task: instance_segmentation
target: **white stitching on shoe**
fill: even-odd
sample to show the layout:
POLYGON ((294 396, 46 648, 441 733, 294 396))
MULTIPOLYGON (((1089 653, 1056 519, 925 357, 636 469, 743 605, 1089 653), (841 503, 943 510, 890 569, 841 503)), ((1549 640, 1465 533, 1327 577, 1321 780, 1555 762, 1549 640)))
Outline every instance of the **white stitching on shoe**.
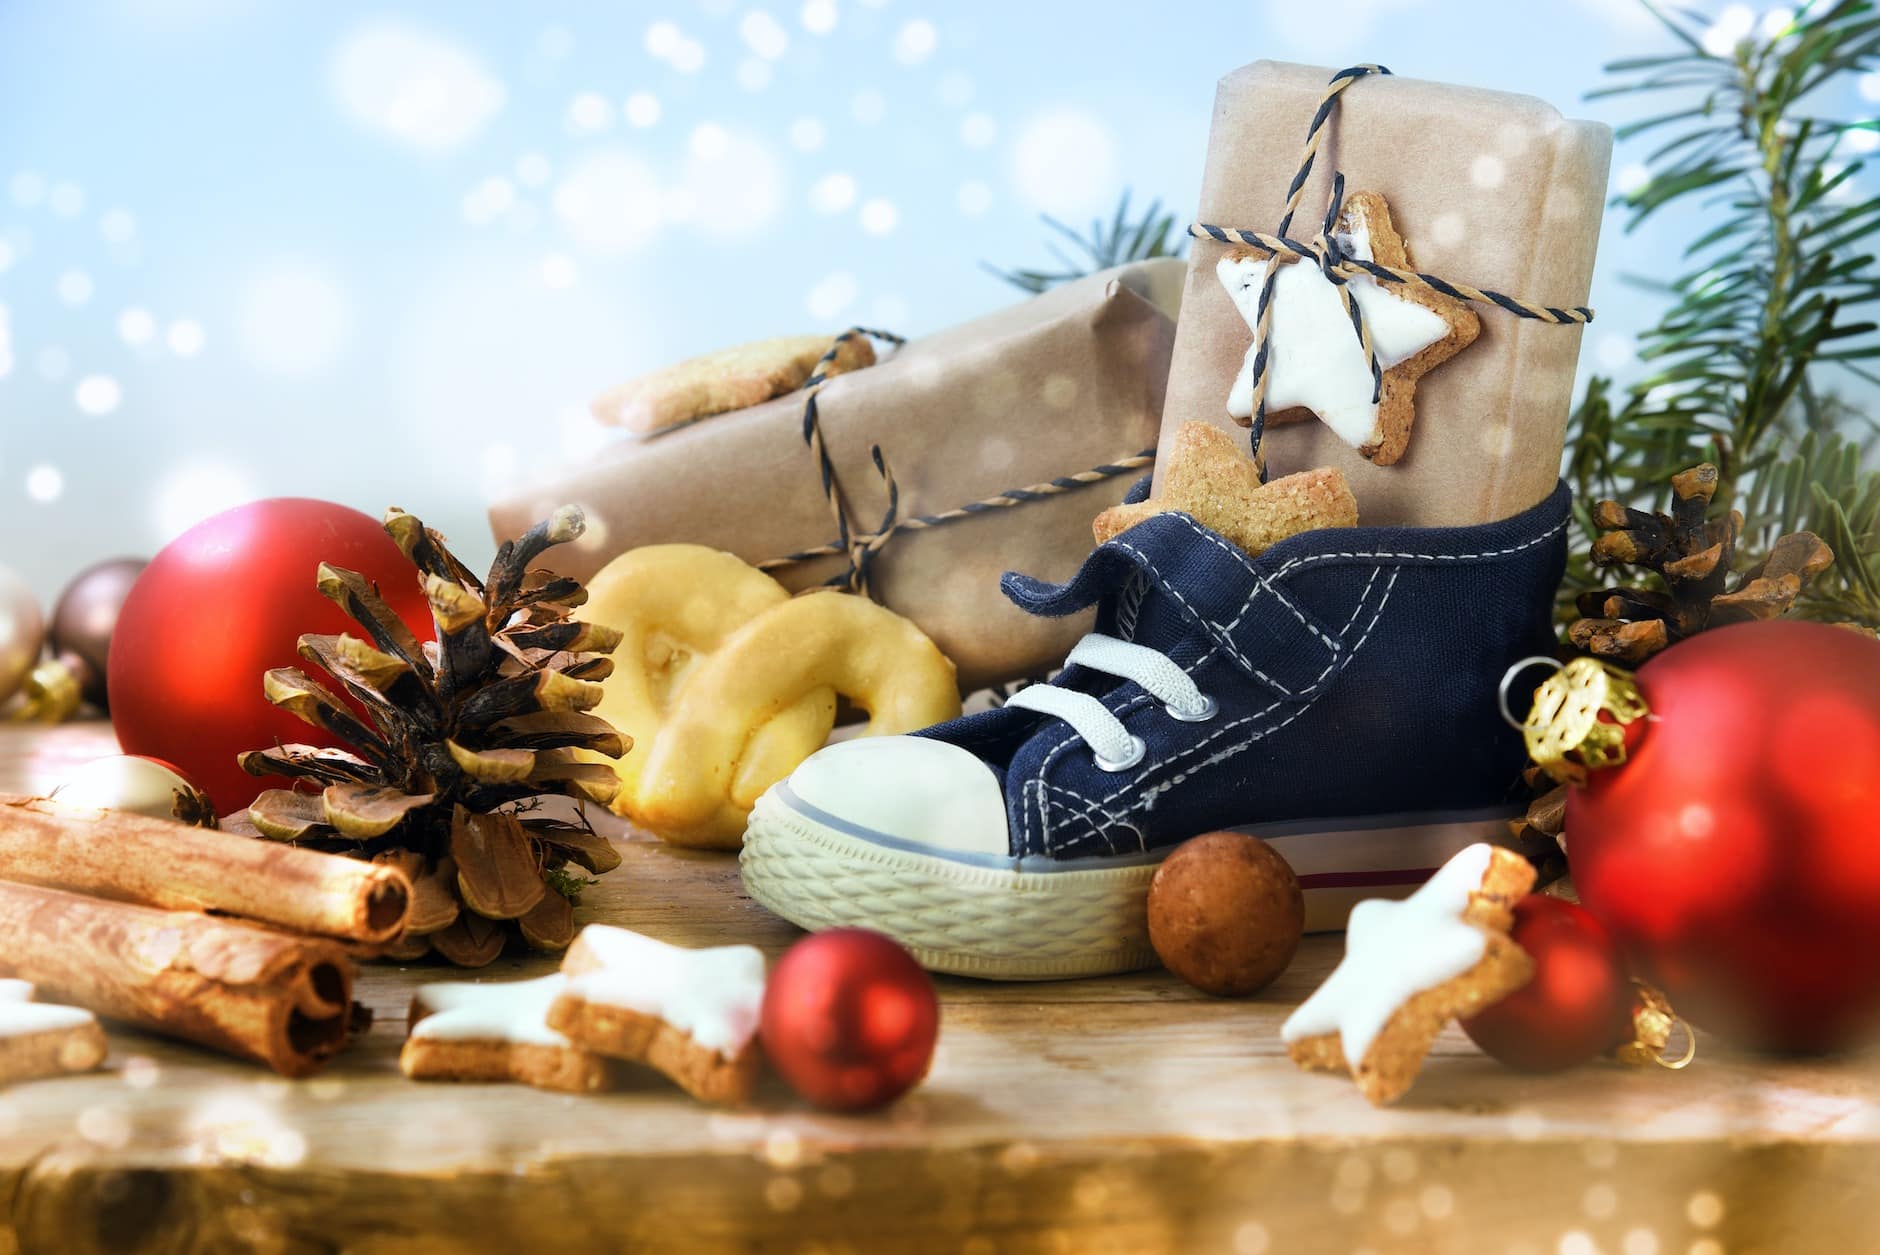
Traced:
POLYGON ((1503 557, 1522 552, 1545 543, 1566 530, 1569 521, 1564 520, 1545 533, 1514 546, 1496 550, 1465 554, 1433 554, 1378 551, 1374 552, 1356 551, 1313 554, 1290 560, 1271 575, 1276 579, 1296 568, 1335 559, 1407 562, 1412 561, 1434 561, 1443 562, 1477 560, 1503 557))
MULTIPOLYGON (((1140 806, 1145 806, 1156 796, 1178 785, 1198 772, 1229 758, 1266 736, 1283 728, 1304 714, 1312 707, 1310 702, 1279 723, 1242 742, 1225 750, 1146 791, 1141 798, 1124 808, 1122 814, 1126 815, 1140 806)), ((1398 572, 1394 573, 1375 614, 1352 651, 1354 655, 1363 647, 1379 620, 1393 590, 1398 572)))
MULTIPOLYGON (((1063 816, 1059 822, 1083 820, 1090 816, 1093 810, 1100 813, 1106 819, 1118 824, 1124 823, 1127 810, 1119 811, 1112 811, 1099 802, 1080 794, 1070 787, 1046 782, 1045 787, 1049 792, 1062 794, 1086 805, 1076 813, 1063 816)), ((1112 842, 1112 853, 1115 848, 1112 842)))
MULTIPOLYGON (((1080 739, 1073 729, 1046 752, 1038 770, 1039 778, 1045 777, 1055 758, 1080 739)), ((1119 720, 1135 709, 1152 700, 1149 694, 1139 694, 1121 705, 1113 712, 1119 720)), ((1210 638, 1210 648, 1191 665, 1190 670, 1198 671, 1212 661, 1221 649, 1219 643, 1210 638)), ((1088 798, 1077 795, 1083 801, 1089 802, 1088 798)))
MULTIPOLYGON (((1138 557, 1144 569, 1154 574, 1163 589, 1170 593, 1194 619, 1210 628, 1219 630, 1220 625, 1202 613, 1179 592, 1146 554, 1125 542, 1119 540, 1109 542, 1138 557)), ((1229 639, 1219 636, 1218 643, 1247 670, 1284 695, 1293 696, 1291 690, 1264 672, 1229 639)))
MULTIPOLYGON (((1237 727, 1263 718, 1284 703, 1276 702, 1256 713, 1231 722, 1196 744, 1153 766, 1151 770, 1170 766, 1201 750, 1227 732, 1237 727)), ((1353 659, 1368 639, 1389 601, 1400 570, 1393 570, 1389 581, 1363 634, 1346 656, 1353 659)), ((1066 820, 1087 817, 1092 809, 1105 806, 1140 783, 1141 777, 1150 773, 1144 772, 1129 784, 1100 799, 1083 798, 1087 804, 1084 810, 1073 816, 1065 816, 1066 820)), ((1281 727, 1311 708, 1317 701, 1316 696, 1310 700, 1293 716, 1275 727, 1281 727)), ((1166 783, 1151 788, 1144 793, 1143 802, 1169 787, 1166 783)), ((1357 614, 1361 611, 1364 603, 1362 596, 1346 626, 1346 632, 1355 623, 1357 614)), ((1187 778, 1193 771, 1201 769, 1196 767, 1176 777, 1176 781, 1187 778)), ((1121 814, 1126 815, 1140 802, 1123 808, 1121 814)), ((1377 573, 1373 572, 1372 582, 1368 583, 1365 591, 1367 596, 1377 573)), ((1253 740, 1275 729, 1268 729, 1256 735, 1253 740)))
MULTIPOLYGON (((1256 579, 1256 587, 1249 595, 1237 619, 1243 616, 1262 590, 1270 588, 1269 580, 1276 580, 1296 569, 1331 560, 1372 561, 1398 563, 1425 561, 1443 562, 1470 561, 1501 558, 1524 552, 1547 542, 1566 531, 1570 520, 1565 519, 1546 531, 1519 544, 1494 550, 1460 554, 1437 554, 1381 551, 1341 551, 1309 555, 1290 560, 1268 576, 1260 576, 1244 553, 1230 546, 1187 516, 1175 512, 1174 517, 1179 518, 1199 535, 1222 548, 1256 579)), ((1033 785, 1043 785, 1043 777, 1058 756, 1078 738, 1071 731, 1047 752, 1038 769, 1038 775, 1025 783, 1023 796, 1035 800, 1039 814, 1040 851, 1050 853, 1049 840, 1050 819, 1043 788, 1033 789, 1033 785)), ((1186 779, 1192 774, 1226 758, 1293 721, 1316 703, 1316 696, 1302 708, 1277 725, 1263 730, 1235 747, 1147 791, 1140 802, 1124 809, 1124 814, 1186 779)), ((1232 729, 1263 717, 1283 703, 1276 702, 1255 714, 1229 723, 1175 757, 1155 766, 1165 766, 1198 751, 1232 729)), ((1387 605, 1400 570, 1394 570, 1377 609, 1359 641, 1349 650, 1352 656, 1365 644, 1387 605)), ((1085 809, 1067 820, 1085 817, 1135 786, 1133 782, 1095 802, 1073 791, 1065 790, 1086 803, 1085 809)), ((1340 634, 1342 641, 1375 581, 1375 570, 1346 627, 1340 634)), ((1028 839, 1032 832, 1029 800, 1021 808, 1021 824, 1028 839)), ((1126 703, 1115 712, 1119 717, 1149 699, 1144 694, 1126 703)), ((1218 641, 1194 664, 1195 670, 1210 661, 1222 644, 1218 641)), ((1211 622, 1197 612, 1164 580, 1163 585, 1200 620, 1211 622)), ((1120 540, 1115 542, 1144 560, 1145 565, 1150 565, 1142 552, 1120 540)), ((1229 647, 1230 652, 1239 657, 1239 651, 1229 647)), ((1323 671, 1314 684, 1325 678, 1323 671)), ((1106 818, 1115 817, 1105 809, 1106 818)))
POLYGON ((1271 577, 1260 574, 1254 567, 1245 552, 1201 525, 1188 515, 1177 512, 1175 516, 1195 531, 1199 536, 1236 559, 1256 580, 1256 589, 1233 620, 1224 629, 1231 630, 1241 619, 1259 591, 1270 591, 1290 610, 1298 621, 1330 648, 1336 649, 1337 645, 1306 617, 1302 611, 1279 589, 1271 584, 1271 577))
MULTIPOLYGON (((1137 831, 1140 839, 1146 840, 1137 826, 1127 818, 1133 811, 1149 808, 1156 797, 1179 785, 1196 774, 1232 757, 1292 723, 1309 711, 1315 703, 1316 699, 1291 713, 1278 722, 1262 728, 1200 763, 1144 791, 1142 795, 1120 810, 1113 812, 1101 805, 1096 806, 1111 823, 1137 831)), ((1391 580, 1363 634, 1351 650, 1353 657, 1361 650, 1379 621, 1392 592, 1399 571, 1393 571, 1391 580)), ((1082 819, 1094 834, 1102 836, 1104 832, 1089 818, 1090 810, 1086 810, 1071 820, 1082 819)), ((1237 722, 1244 723, 1259 719, 1282 703, 1275 703, 1264 711, 1237 722)), ((1128 790, 1120 790, 1102 800, 1106 803, 1128 790)), ((1114 842, 1104 838, 1114 854, 1114 842)))
MULTIPOLYGON (((1521 552, 1544 543, 1567 528, 1569 520, 1564 519, 1547 532, 1516 545, 1495 550, 1461 554, 1438 554, 1373 551, 1332 552, 1308 555, 1290 560, 1268 575, 1267 579, 1277 579, 1295 568, 1337 558, 1373 560, 1422 561, 1460 561, 1503 557, 1521 552)), ((1191 517, 1178 511, 1170 515, 1182 521, 1211 543, 1222 549, 1258 580, 1260 576, 1246 553, 1203 527, 1191 517)))
MULTIPOLYGON (((1046 787, 1074 798, 1084 804, 1080 810, 1060 817, 1060 824, 1086 821, 1094 830, 1095 824, 1088 819, 1093 810, 1099 810, 1115 823, 1123 824, 1130 807, 1119 813, 1107 810, 1107 804, 1136 786, 1146 776, 1158 768, 1167 766, 1204 747, 1232 728, 1262 718, 1283 703, 1282 701, 1220 729, 1172 759, 1157 763, 1133 777, 1131 781, 1101 799, 1094 799, 1062 785, 1047 784, 1046 787)), ((1349 633, 1368 600, 1382 566, 1373 570, 1350 615, 1340 631, 1341 646, 1312 684, 1317 685, 1338 663, 1341 657, 1348 659, 1356 654, 1356 646, 1347 654, 1342 648, 1342 641, 1349 633)), ((1043 781, 1058 754, 1077 739, 1075 732, 1066 735, 1046 756, 1038 769, 1038 779, 1043 781)), ((1149 700, 1148 695, 1139 695, 1122 705, 1114 712, 1119 718, 1149 700)), ((1372 621, 1373 626, 1388 600, 1399 571, 1394 571, 1372 621)), ((1044 830, 1048 835, 1050 827, 1048 799, 1041 793, 1038 798, 1044 830)), ((1219 651, 1218 643, 1193 665, 1197 671, 1219 651)), ((1316 701, 1316 694, 1302 710, 1307 709, 1316 701)))

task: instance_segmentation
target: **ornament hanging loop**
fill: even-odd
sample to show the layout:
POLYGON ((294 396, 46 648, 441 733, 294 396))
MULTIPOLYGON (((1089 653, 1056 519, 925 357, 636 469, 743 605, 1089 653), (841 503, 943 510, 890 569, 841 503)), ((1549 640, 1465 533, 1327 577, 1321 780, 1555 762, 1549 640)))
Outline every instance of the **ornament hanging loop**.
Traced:
POLYGON ((1679 1071, 1689 1066, 1695 1059, 1697 1048, 1695 1033, 1689 1024, 1680 1019, 1674 1019, 1674 1029, 1682 1030, 1686 1043, 1682 1056, 1674 1060, 1668 1057, 1668 1053, 1662 1051, 1651 1056, 1653 1064, 1666 1070, 1679 1071))
POLYGON ((1510 693, 1516 678, 1525 671, 1533 667, 1544 667, 1557 674, 1562 670, 1564 665, 1554 658, 1546 656, 1529 656, 1510 665, 1502 677, 1498 690, 1498 703, 1501 716, 1505 723, 1519 733, 1525 730, 1525 721, 1515 716, 1511 708, 1510 693))
POLYGON ((1618 1060, 1632 1066, 1655 1066, 1672 1071, 1682 1071, 1694 1061, 1697 1051, 1696 1035, 1691 1026, 1677 1015, 1664 995, 1654 988, 1639 981, 1636 985, 1637 1001, 1632 1015, 1633 1039, 1621 1046, 1613 1053, 1618 1060), (1682 1054, 1674 1059, 1669 1052, 1670 1040, 1681 1030, 1685 1040, 1682 1054))

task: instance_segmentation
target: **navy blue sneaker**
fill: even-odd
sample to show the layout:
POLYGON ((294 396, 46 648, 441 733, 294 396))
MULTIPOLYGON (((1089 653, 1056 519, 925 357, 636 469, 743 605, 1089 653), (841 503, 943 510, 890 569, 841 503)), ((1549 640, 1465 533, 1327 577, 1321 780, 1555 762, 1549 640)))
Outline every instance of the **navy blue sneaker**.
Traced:
POLYGON ((1308 929, 1338 928, 1357 899, 1409 892, 1464 845, 1505 838, 1523 745, 1498 715, 1497 683, 1512 661, 1552 649, 1551 605, 1565 562, 1569 491, 1561 484, 1545 502, 1502 522, 1459 528, 1354 528, 1305 532, 1253 558, 1183 513, 1157 514, 1097 548, 1070 582, 1059 586, 1008 573, 1004 592, 1029 613, 1059 617, 1097 606, 1097 622, 1052 682, 1023 689, 1002 707, 907 736, 848 741, 821 750, 758 800, 743 843, 742 877, 753 898, 803 927, 864 926, 893 935, 932 969, 1002 979, 1046 979, 1114 972, 1152 964, 1143 903, 1158 861, 1179 842, 1227 827, 1263 837, 1288 859, 1305 889, 1308 929))

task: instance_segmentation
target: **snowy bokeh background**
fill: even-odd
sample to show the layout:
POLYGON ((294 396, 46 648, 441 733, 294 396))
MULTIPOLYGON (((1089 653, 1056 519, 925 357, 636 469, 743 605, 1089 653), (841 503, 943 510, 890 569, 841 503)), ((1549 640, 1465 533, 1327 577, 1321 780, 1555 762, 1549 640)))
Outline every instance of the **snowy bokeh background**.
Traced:
MULTIPOLYGON (((0 9, 0 558, 50 598, 81 565, 120 553, 148 553, 201 516, 260 495, 322 495, 375 513, 394 503, 423 514, 479 559, 490 549, 483 505, 502 486, 589 453, 609 436, 586 416, 585 400, 609 383, 684 355, 760 335, 871 324, 918 335, 1017 298, 980 264, 1045 264, 1040 212, 1082 221, 1109 210, 1125 187, 1186 213, 1199 183, 1215 78, 1257 56, 1336 64, 1379 59, 1400 73, 1534 93, 1577 115, 1622 119, 1636 103, 1581 104, 1605 60, 1664 48, 1666 36, 1632 0, 1314 0, 1220 0, 1182 6, 969 0, 714 0, 266 4, 261 0, 5 0, 0 9)), ((1655 307, 1620 286, 1621 273, 1664 274, 1689 225, 1670 214, 1635 238, 1609 219, 1583 368, 1623 372, 1655 307)), ((1736 4, 1714 10, 1730 30, 1765 19, 1736 4)), ((1641 178, 1634 151, 1620 150, 1615 182, 1641 178)))

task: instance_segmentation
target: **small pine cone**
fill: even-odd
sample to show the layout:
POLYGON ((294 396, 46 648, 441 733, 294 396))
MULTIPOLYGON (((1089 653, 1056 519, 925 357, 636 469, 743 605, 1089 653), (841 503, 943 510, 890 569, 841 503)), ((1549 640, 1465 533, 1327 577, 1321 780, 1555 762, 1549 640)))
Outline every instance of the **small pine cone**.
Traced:
POLYGON ((1713 626, 1776 617, 1786 612, 1809 581, 1834 561, 1828 544, 1806 531, 1780 537, 1764 560, 1738 577, 1730 588, 1731 568, 1743 520, 1738 511, 1718 520, 1706 518, 1720 478, 1716 466, 1705 463, 1674 476, 1672 513, 1643 512, 1606 500, 1595 506, 1592 520, 1601 533, 1590 548, 1595 564, 1640 566, 1657 574, 1665 591, 1616 587, 1581 594, 1576 603, 1580 616, 1568 628, 1569 641, 1584 652, 1629 666, 1639 665, 1669 645, 1713 626))
POLYGON ((1534 864, 1537 870, 1537 887, 1543 887, 1565 875, 1567 868, 1564 831, 1566 787, 1558 785, 1537 768, 1530 768, 1523 774, 1523 782, 1533 799, 1523 816, 1508 822, 1512 847, 1534 864))

